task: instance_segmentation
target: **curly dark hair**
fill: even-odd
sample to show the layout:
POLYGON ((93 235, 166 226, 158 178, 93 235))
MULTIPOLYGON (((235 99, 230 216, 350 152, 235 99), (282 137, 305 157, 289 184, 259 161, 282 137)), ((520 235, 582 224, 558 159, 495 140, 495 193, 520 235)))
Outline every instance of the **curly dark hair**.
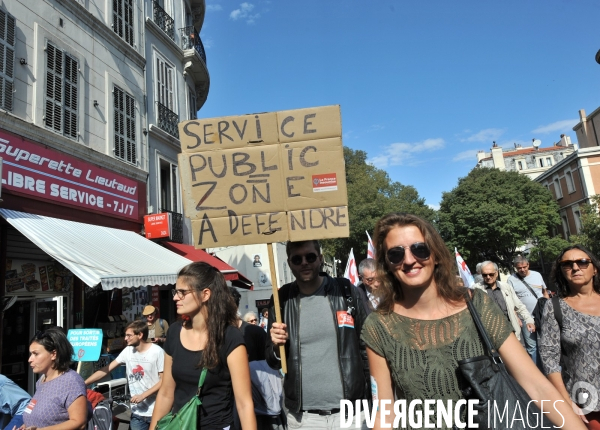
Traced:
POLYGON ((456 276, 454 259, 440 235, 430 223, 415 215, 403 213, 391 213, 381 218, 376 225, 374 235, 374 243, 376 250, 377 274, 381 284, 377 291, 380 296, 380 301, 377 311, 384 313, 391 313, 394 307, 394 303, 404 298, 401 284, 389 270, 387 266, 385 240, 389 232, 396 227, 413 226, 417 227, 423 236, 426 244, 429 248, 436 263, 434 270, 434 278, 439 295, 448 302, 456 303, 464 301, 464 288, 459 285, 456 276))
MULTIPOLYGON (((199 306, 206 306, 206 322, 208 333, 208 340, 198 367, 212 369, 219 365, 219 351, 223 343, 226 326, 237 326, 238 319, 237 314, 237 307, 226 283, 224 276, 215 267, 203 262, 194 262, 181 269, 178 275, 182 282, 194 290, 196 301, 201 292, 208 288, 211 292, 210 298, 204 303, 199 306)), ((190 323, 184 320, 184 325, 190 323)))
POLYGON ((63 330, 58 327, 53 327, 42 331, 38 331, 30 341, 30 345, 35 342, 42 346, 48 353, 56 352, 56 358, 53 363, 52 368, 60 372, 64 372, 68 370, 72 362, 72 358, 74 351, 63 330))
POLYGON ((568 282, 564 275, 562 268, 560 266, 560 262, 563 260, 564 254, 573 249, 577 249, 587 254, 596 270, 596 273, 593 278, 593 288, 596 293, 600 294, 600 276, 598 275, 600 272, 600 263, 596 256, 587 248, 581 245, 576 244, 564 248, 554 262, 552 268, 550 277, 552 282, 556 285, 559 297, 564 298, 569 296, 572 292, 568 282))

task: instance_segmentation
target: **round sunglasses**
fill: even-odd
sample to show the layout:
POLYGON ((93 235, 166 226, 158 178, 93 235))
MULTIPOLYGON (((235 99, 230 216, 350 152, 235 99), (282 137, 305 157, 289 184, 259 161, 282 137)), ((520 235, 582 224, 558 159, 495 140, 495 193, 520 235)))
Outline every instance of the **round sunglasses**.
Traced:
MULTIPOLYGON (((416 258, 420 260, 429 260, 431 253, 428 247, 425 243, 421 242, 416 242, 409 246, 410 251, 412 255, 416 258)), ((398 246, 389 249, 386 254, 387 259, 390 263, 395 264, 400 264, 404 259, 406 251, 406 247, 398 246)))
POLYGON ((291 257, 290 256, 290 261, 293 265, 297 266, 301 265, 304 259, 305 259, 307 263, 311 264, 315 262, 319 256, 315 253, 309 253, 305 255, 295 255, 291 257))

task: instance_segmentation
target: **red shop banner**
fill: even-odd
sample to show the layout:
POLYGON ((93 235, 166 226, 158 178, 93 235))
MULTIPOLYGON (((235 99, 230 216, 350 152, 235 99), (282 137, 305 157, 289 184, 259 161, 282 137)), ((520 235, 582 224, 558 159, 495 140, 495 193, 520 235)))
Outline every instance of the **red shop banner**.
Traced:
POLYGON ((62 204, 137 221, 140 216, 139 197, 140 191, 138 182, 81 160, 7 132, 0 129, 0 155, 3 159, 2 178, 2 190, 16 194, 24 194, 36 199, 52 201, 62 204))

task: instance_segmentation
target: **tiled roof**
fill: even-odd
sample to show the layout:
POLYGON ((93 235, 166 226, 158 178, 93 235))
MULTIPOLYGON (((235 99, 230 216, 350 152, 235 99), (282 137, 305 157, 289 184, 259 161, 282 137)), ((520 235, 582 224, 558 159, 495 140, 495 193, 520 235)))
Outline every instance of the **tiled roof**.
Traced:
POLYGON ((561 150, 574 149, 572 147, 556 146, 551 146, 553 147, 539 148, 537 150, 534 148, 527 148, 508 151, 503 153, 503 157, 510 157, 518 155, 524 155, 534 153, 550 152, 553 151, 561 150))

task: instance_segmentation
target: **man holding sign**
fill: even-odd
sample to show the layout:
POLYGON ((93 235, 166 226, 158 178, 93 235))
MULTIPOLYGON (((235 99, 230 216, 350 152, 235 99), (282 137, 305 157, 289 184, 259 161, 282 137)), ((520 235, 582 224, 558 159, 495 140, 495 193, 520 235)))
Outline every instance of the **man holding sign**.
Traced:
POLYGON ((355 288, 347 279, 333 278, 319 271, 323 261, 318 240, 288 242, 286 248, 289 266, 296 279, 293 283, 284 285, 279 291, 282 322, 276 323, 273 296, 270 304, 266 360, 273 369, 281 368, 278 346, 285 345, 288 371, 284 379, 285 401, 288 409, 287 420, 290 428, 320 429, 340 429, 340 400, 346 399, 352 401, 368 397, 369 372, 365 346, 360 339, 360 334, 366 315, 363 304, 355 288))
POLYGON ((93 374, 85 381, 86 385, 92 384, 104 377, 118 366, 125 363, 128 382, 131 395, 131 412, 130 430, 148 430, 151 419, 157 393, 161 385, 164 362, 164 352, 162 348, 155 344, 147 342, 148 327, 145 321, 135 321, 126 326, 125 338, 127 346, 114 361, 93 374))

